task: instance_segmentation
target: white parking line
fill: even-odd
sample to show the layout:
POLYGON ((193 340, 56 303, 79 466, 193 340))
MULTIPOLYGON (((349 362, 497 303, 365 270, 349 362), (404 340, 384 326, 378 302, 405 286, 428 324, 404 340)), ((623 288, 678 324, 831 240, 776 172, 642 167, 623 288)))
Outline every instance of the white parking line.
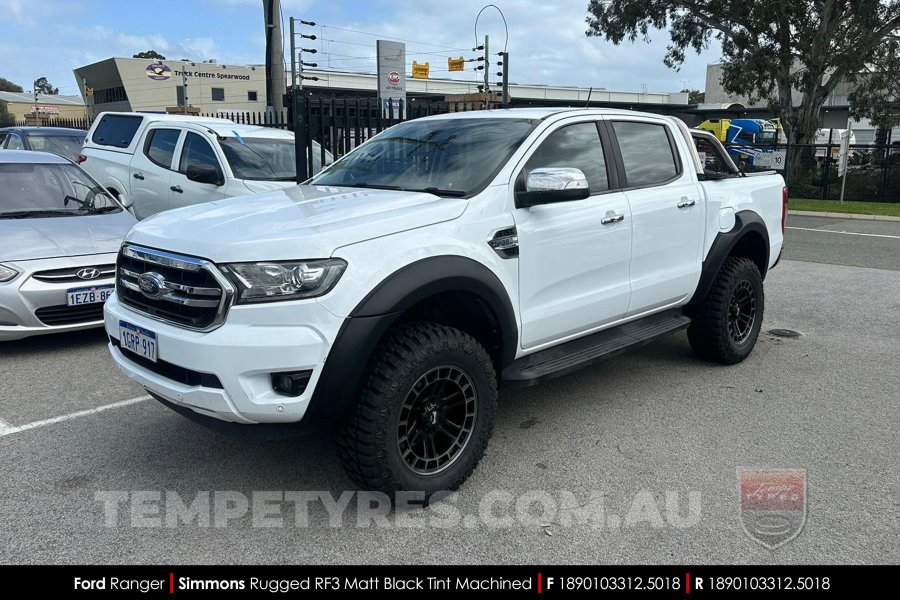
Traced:
POLYGON ((838 231, 822 229, 787 226, 786 229, 801 230, 806 231, 850 235, 896 239, 900 239, 900 236, 882 234, 860 233, 856 232, 838 231))
POLYGON ((7 434, 7 433, 11 433, 14 428, 13 426, 1 419, 0 420, 0 437, 7 434))
POLYGON ((150 395, 146 395, 90 409, 75 412, 65 415, 55 417, 18 426, 14 426, 0 419, 0 437, 47 426, 91 415, 112 409, 133 405, 150 399, 150 395))

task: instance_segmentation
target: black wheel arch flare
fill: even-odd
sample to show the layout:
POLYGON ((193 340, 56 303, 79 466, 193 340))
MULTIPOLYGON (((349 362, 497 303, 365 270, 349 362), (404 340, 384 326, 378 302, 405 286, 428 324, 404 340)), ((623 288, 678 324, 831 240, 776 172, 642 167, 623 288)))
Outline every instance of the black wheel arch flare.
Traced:
POLYGON ((764 221, 758 213, 748 210, 743 210, 735 213, 735 223, 731 231, 718 233, 712 245, 703 262, 700 280, 696 291, 689 305, 691 306, 702 300, 708 292, 727 257, 731 255, 743 240, 752 232, 760 235, 763 241, 763 248, 758 250, 759 259, 756 264, 766 265, 761 270, 761 275, 764 280, 768 269, 770 247, 768 230, 764 221))
POLYGON ((445 292, 468 292, 484 300, 495 314, 503 340, 502 362, 504 367, 514 360, 518 343, 518 327, 512 302, 502 282, 488 267, 470 258, 450 255, 425 258, 405 266, 387 277, 362 300, 344 321, 329 352, 304 419, 331 421, 344 415, 355 397, 367 363, 378 344, 394 323, 408 310, 426 298, 445 292))

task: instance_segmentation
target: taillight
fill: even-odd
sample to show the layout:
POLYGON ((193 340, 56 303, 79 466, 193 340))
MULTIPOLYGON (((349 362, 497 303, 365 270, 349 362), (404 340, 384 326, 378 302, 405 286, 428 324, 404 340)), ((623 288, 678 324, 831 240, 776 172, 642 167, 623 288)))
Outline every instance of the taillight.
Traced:
POLYGON ((784 185, 782 192, 782 214, 781 223, 782 233, 785 233, 787 215, 788 213, 788 188, 784 185))
POLYGON ((77 164, 81 164, 85 162, 87 159, 86 155, 80 154, 77 157, 77 164))

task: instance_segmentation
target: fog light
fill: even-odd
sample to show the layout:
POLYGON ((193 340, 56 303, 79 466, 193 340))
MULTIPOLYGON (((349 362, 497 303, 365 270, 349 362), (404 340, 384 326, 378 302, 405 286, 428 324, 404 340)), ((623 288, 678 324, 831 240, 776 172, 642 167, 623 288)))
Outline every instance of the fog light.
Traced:
POLYGON ((272 383, 274 391, 280 394, 293 397, 299 396, 303 394, 311 377, 312 370, 276 373, 272 373, 272 383))

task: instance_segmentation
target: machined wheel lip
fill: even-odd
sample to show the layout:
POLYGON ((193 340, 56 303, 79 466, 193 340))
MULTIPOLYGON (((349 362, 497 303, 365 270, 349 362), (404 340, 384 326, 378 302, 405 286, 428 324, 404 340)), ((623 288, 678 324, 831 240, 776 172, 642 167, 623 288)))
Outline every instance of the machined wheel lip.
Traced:
POLYGON ((420 376, 411 387, 400 408, 396 436, 397 448, 403 465, 417 476, 437 476, 453 466, 464 454, 474 434, 478 407, 478 394, 472 377, 461 366, 448 364, 433 367, 420 376))
POLYGON ((732 341, 738 344, 743 344, 750 338, 757 319, 757 293, 750 281, 742 280, 737 284, 732 293, 728 305, 727 323, 729 336, 732 341))

